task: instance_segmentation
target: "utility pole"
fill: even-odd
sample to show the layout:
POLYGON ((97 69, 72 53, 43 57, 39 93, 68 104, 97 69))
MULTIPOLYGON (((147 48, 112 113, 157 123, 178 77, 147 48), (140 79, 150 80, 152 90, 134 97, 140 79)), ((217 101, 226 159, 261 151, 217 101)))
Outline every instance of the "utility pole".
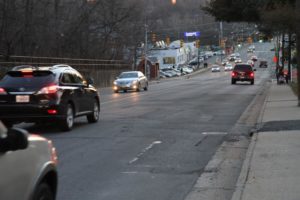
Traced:
MULTIPOLYGON (((223 24, 224 23, 220 22, 220 31, 219 38, 220 36, 219 41, 219 43, 221 47, 221 51, 223 51, 223 46, 222 48, 221 44, 223 40, 223 24)), ((223 60, 222 56, 222 52, 220 53, 221 59, 221 64, 222 62, 222 58, 223 60)))
POLYGON ((145 25, 145 38, 144 53, 144 57, 145 61, 144 62, 144 66, 145 76, 149 79, 148 75, 147 60, 147 47, 148 43, 147 45, 148 35, 148 28, 146 22, 145 25))
POLYGON ((298 71, 297 76, 298 96, 298 105, 300 108, 300 13, 299 15, 300 9, 300 0, 296 1, 296 8, 295 6, 296 12, 296 27, 297 43, 297 73, 298 71))

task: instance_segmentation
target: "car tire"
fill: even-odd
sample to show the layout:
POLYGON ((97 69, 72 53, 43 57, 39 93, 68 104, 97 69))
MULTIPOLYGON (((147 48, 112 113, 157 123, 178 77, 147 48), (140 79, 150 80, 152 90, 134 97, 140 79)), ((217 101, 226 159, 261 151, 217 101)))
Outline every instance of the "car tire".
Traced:
POLYGON ((42 182, 42 183, 39 184, 36 188, 35 192, 33 196, 33 200, 53 200, 55 199, 54 196, 53 192, 50 187, 47 183, 42 182))
POLYGON ((144 91, 147 91, 148 89, 148 84, 147 82, 144 88, 144 91))
POLYGON ((98 121, 99 120, 99 116, 100 112, 99 105, 97 100, 95 100, 94 103, 93 110, 92 114, 87 115, 87 119, 89 123, 94 123, 98 121))
POLYGON ((231 84, 235 84, 237 82, 233 79, 232 78, 231 84))
POLYGON ((252 80, 251 83, 251 85, 254 85, 254 80, 252 80))
POLYGON ((64 115, 65 115, 63 119, 60 122, 62 132, 63 131, 69 131, 73 128, 74 122, 74 110, 72 105, 70 104, 69 103, 66 107, 64 115))
POLYGON ((137 88, 136 91, 139 92, 141 91, 141 84, 139 83, 137 88))

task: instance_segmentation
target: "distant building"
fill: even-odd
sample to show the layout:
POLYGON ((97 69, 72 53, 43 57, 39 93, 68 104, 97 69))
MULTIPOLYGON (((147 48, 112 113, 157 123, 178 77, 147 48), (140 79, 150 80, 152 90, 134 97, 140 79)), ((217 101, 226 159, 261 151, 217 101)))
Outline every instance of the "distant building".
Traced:
POLYGON ((188 43, 184 43, 182 48, 181 46, 180 48, 180 41, 178 40, 171 43, 168 48, 158 48, 150 49, 152 50, 148 53, 150 58, 151 57, 155 57, 156 58, 158 63, 159 63, 160 69, 176 67, 183 65, 187 63, 195 57, 197 56, 197 49, 195 46, 195 42, 188 43))

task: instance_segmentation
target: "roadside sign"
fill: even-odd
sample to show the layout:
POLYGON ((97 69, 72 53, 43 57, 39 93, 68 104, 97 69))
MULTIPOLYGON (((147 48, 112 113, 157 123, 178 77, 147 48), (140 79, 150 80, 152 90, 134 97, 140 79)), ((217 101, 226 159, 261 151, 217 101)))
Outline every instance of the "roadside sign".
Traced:
POLYGON ((200 32, 185 32, 184 35, 186 37, 200 37, 200 32))

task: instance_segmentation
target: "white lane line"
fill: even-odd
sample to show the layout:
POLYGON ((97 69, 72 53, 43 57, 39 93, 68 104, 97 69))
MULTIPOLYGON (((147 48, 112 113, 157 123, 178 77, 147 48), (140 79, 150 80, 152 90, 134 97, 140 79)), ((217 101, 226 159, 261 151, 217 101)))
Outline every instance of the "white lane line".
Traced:
POLYGON ((225 132, 204 132, 201 134, 206 135, 226 135, 229 133, 225 132))
POLYGON ((133 172, 127 171, 129 172, 120 172, 123 174, 137 174, 139 172, 131 171, 133 172))
POLYGON ((148 151, 154 147, 154 145, 160 144, 163 142, 159 141, 155 141, 152 143, 144 149, 134 158, 130 161, 129 160, 129 164, 133 164, 134 162, 138 161, 140 157, 141 157, 148 151))

